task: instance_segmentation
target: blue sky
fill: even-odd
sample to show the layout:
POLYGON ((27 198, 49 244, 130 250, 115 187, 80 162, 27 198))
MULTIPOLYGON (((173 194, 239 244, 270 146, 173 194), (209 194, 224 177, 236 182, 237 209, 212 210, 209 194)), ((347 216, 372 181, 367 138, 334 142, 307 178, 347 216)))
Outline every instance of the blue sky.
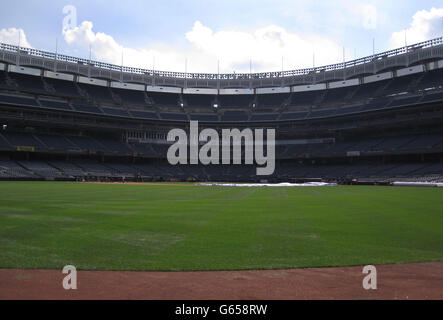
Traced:
POLYGON ((94 59, 120 64, 122 51, 125 65, 168 70, 185 71, 185 62, 189 72, 215 72, 219 60, 221 72, 248 71, 251 60, 253 71, 281 70, 282 58, 284 70, 312 66, 314 53, 316 65, 342 61, 343 46, 347 59, 372 54, 372 38, 376 39, 376 51, 383 51, 404 44, 404 30, 408 28, 407 39, 409 43, 443 35, 443 4, 439 1, 426 0, 420 1, 348 1, 244 0, 230 1, 197 0, 151 1, 108 1, 19 0, 4 2, 0 14, 0 41, 16 44, 19 32, 23 32, 24 44, 40 49, 55 51, 55 39, 58 38, 59 52, 88 58, 90 44, 94 59), (64 15, 61 10, 67 5, 76 7, 78 29, 70 33, 62 32, 64 15))

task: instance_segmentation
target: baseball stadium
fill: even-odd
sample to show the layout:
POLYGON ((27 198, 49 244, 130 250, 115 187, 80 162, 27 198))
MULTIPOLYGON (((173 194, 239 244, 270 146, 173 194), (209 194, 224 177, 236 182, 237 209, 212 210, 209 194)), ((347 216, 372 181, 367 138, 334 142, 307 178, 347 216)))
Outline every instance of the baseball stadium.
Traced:
MULTIPOLYGON (((175 72, 129 67, 3 43, 0 47, 0 296, 4 299, 296 299, 443 299, 443 44, 443 37, 335 64, 295 70, 252 73, 203 73, 175 72), (249 163, 169 163, 168 150, 175 142, 167 137, 172 129, 189 132, 192 121, 198 121, 199 129, 220 133, 226 129, 250 130, 262 129, 275 131, 275 169, 270 175, 256 175, 258 165, 249 163), (68 264, 78 269, 78 290, 62 290, 62 270, 68 264), (367 265, 377 266, 379 290, 364 290, 362 268, 367 265)), ((244 157, 247 145, 241 141, 238 146, 244 157)))

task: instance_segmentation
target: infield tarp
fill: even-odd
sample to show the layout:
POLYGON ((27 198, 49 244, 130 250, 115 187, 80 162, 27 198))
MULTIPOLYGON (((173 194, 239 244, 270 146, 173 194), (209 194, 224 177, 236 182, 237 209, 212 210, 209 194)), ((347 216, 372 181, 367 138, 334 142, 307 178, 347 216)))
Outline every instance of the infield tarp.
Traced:
POLYGON ((393 185, 396 186, 410 186, 429 187, 438 187, 442 188, 443 187, 443 183, 433 182, 393 182, 393 185))
POLYGON ((312 187, 333 186, 337 186, 337 184, 335 183, 313 182, 309 182, 305 183, 280 183, 276 184, 266 183, 200 183, 196 185, 205 186, 213 186, 236 187, 312 187))

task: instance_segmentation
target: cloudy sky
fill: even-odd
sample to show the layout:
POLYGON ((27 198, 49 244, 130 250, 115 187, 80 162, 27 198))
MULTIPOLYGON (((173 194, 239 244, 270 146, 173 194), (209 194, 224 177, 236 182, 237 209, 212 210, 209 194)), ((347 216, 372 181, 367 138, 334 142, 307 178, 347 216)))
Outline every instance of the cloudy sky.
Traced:
POLYGON ((2 3, 0 14, 0 42, 17 45, 20 39, 21 45, 54 52, 57 40, 59 53, 88 58, 90 50, 93 59, 121 65, 122 57, 124 65, 150 69, 180 71, 197 72, 217 73, 218 60, 221 73, 238 72, 249 72, 251 64, 253 72, 272 71, 293 69, 316 66, 343 61, 343 47, 347 60, 372 54, 374 38, 376 52, 403 46, 406 40, 408 44, 443 36, 443 5, 441 1, 425 0, 362 0, 337 0, 333 1, 315 0, 175 0, 167 1, 127 0, 123 1, 103 0, 81 0, 75 1, 53 0, 15 0, 2 3))

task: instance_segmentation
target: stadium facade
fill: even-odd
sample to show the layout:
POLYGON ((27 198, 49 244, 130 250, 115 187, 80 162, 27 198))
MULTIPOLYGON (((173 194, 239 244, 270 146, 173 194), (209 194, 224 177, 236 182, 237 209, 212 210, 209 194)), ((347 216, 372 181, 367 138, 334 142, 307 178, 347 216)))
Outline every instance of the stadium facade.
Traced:
POLYGON ((21 180, 204 181, 261 181, 265 179, 270 182, 329 181, 344 183, 391 183, 395 181, 443 181, 443 37, 351 61, 323 67, 277 72, 238 74, 205 74, 170 72, 124 67, 0 43, 0 180, 21 180), (167 142, 167 133, 174 128, 189 129, 190 120, 199 121, 200 129, 213 128, 219 132, 225 128, 275 129, 276 135, 276 160, 274 173, 266 178, 255 175, 255 165, 170 165, 166 159, 167 151, 172 142, 167 142))

